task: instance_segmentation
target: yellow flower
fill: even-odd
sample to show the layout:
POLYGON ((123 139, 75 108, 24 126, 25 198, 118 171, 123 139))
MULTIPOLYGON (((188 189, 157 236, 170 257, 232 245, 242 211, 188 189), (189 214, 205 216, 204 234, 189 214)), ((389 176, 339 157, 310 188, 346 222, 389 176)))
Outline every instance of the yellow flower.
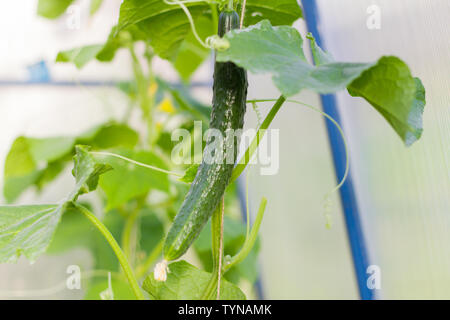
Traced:
POLYGON ((158 105, 157 109, 163 112, 167 112, 165 113, 171 114, 175 113, 175 108, 172 103, 172 101, 168 98, 164 98, 162 102, 158 105))
POLYGON ((154 96, 156 94, 158 87, 157 83, 156 82, 152 82, 148 89, 148 92, 150 96, 154 96))

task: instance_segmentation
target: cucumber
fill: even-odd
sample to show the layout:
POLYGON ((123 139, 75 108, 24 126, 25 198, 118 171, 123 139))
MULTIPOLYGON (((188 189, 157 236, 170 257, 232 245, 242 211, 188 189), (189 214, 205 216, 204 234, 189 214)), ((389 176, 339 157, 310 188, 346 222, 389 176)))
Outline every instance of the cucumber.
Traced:
MULTIPOLYGON (((204 159, 199 167, 195 178, 167 235, 163 248, 164 259, 168 261, 177 259, 185 253, 193 242, 198 236, 220 202, 226 188, 229 183, 236 159, 238 147, 238 138, 232 142, 234 148, 233 157, 233 162, 225 161, 218 163, 207 163, 204 159)), ((247 82, 247 75, 245 70, 230 62, 215 62, 213 94, 210 128, 219 129, 225 139, 227 129, 242 129, 246 110, 247 82)), ((221 13, 219 19, 218 33, 220 37, 230 30, 239 28, 239 15, 234 11, 228 10, 221 13)), ((222 150, 214 150, 214 156, 224 154, 227 143, 223 143, 222 150)))

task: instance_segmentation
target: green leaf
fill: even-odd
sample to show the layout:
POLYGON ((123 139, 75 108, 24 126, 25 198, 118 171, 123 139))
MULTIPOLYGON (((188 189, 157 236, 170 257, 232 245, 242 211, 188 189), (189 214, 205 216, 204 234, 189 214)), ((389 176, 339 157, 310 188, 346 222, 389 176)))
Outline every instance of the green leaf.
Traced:
POLYGON ((148 41, 148 33, 140 29, 136 25, 131 25, 126 28, 119 31, 117 26, 114 26, 111 30, 107 40, 102 49, 96 56, 97 60, 104 62, 110 61, 114 58, 115 54, 118 50, 122 48, 126 48, 136 41, 148 41))
MULTIPOLYGON (((174 66, 183 80, 188 81, 190 77, 207 58, 211 56, 211 51, 200 44, 193 34, 191 29, 182 43, 176 56, 173 60, 174 66)), ((200 38, 205 39, 214 33, 215 29, 211 19, 205 16, 197 18, 196 23, 196 27, 199 34, 200 38)))
POLYGON ((100 124, 77 137, 60 137, 40 138, 18 137, 14 142, 8 154, 5 164, 5 179, 3 192, 5 197, 8 202, 12 202, 25 190, 29 187, 35 185, 39 190, 59 175, 71 159, 70 155, 74 153, 74 144, 90 145, 93 149, 106 149, 118 147, 123 147, 132 148, 138 143, 138 134, 126 125, 113 123, 100 124))
POLYGON ((62 15, 74 0, 39 0, 37 10, 38 15, 51 19, 54 19, 62 15))
MULTIPOLYGON (((137 23, 137 26, 142 30, 153 30, 148 34, 151 46, 156 54, 162 58, 172 61, 176 61, 178 52, 183 42, 190 33, 190 25, 186 15, 180 7, 176 6, 170 6, 165 4, 161 1, 155 1, 161 4, 155 4, 156 8, 151 9, 152 15, 148 18, 137 23)), ((207 14, 209 7, 198 3, 194 3, 189 6, 192 17, 196 22, 202 16, 207 14)), ((200 34, 205 34, 212 35, 215 30, 211 28, 212 24, 200 24, 197 30, 200 34), (206 30, 200 28, 207 28, 206 30)), ((119 17, 119 26, 121 21, 119 17)), ((125 1, 122 6, 126 3, 125 1)))
MULTIPOLYGON (((14 201, 25 189, 34 184, 45 182, 51 173, 45 170, 48 164, 53 161, 70 153, 74 143, 74 139, 69 137, 45 138, 41 139, 22 137, 18 137, 14 142, 7 156, 5 163, 5 169, 4 196, 8 202, 14 201)), ((52 167, 51 169, 53 173, 56 168, 52 167)))
MULTIPOLYGON (((122 29, 130 25, 133 25, 146 20, 157 17, 162 15, 167 14, 169 18, 173 15, 184 11, 177 5, 169 5, 165 3, 161 0, 124 0, 121 5, 120 9, 119 24, 119 29, 122 29)), ((197 2, 199 3, 187 3, 186 6, 191 10, 195 7, 204 9, 209 7, 206 3, 197 2)), ((175 28, 178 26, 174 26, 175 28)))
POLYGON ((90 14, 93 15, 98 11, 101 6, 103 2, 103 0, 91 0, 90 5, 90 14))
POLYGON ((22 254, 32 262, 41 254, 44 253, 50 242, 66 205, 41 205, 19 206, 0 206, 0 263, 9 262, 15 262, 22 254))
POLYGON ((101 51, 105 46, 96 44, 94 45, 89 45, 77 48, 59 52, 56 58, 56 62, 69 62, 74 63, 77 68, 81 69, 85 65, 96 57, 101 51))
POLYGON ((75 177, 76 183, 75 189, 71 193, 68 198, 69 201, 75 201, 79 195, 93 191, 97 188, 98 183, 100 175, 112 169, 110 165, 97 162, 89 152, 88 147, 79 145, 75 147, 76 151, 76 154, 74 158, 74 167, 72 171, 73 176, 75 177))
POLYGON ((262 20, 267 19, 274 25, 291 25, 293 22, 302 17, 302 12, 297 0, 247 0, 245 17, 244 21, 246 26, 255 24, 262 20))
MULTIPOLYGON (((160 0, 149 0, 145 1, 133 0, 124 0, 121 6, 118 26, 120 30, 136 24, 143 31, 148 32, 150 43, 156 54, 173 62, 183 79, 187 80, 199 65, 209 56, 208 50, 200 46, 193 36, 190 25, 185 13, 180 6, 167 4, 160 0)), ((248 0, 247 7, 246 23, 254 23, 262 19, 271 19, 274 25, 291 23, 301 17, 301 11, 296 0, 248 0)), ((188 8, 195 22, 197 31, 203 40, 215 33, 216 27, 212 23, 211 8, 209 4, 202 2, 185 3, 188 8)))
POLYGON ((144 208, 139 214, 140 218, 140 232, 139 246, 141 250, 145 251, 146 255, 150 253, 164 237, 164 227, 162 223, 156 214, 148 208, 144 208))
POLYGON ((76 209, 72 206, 69 206, 61 217, 61 220, 52 240, 46 252, 49 254, 57 254, 73 248, 80 247, 89 248, 93 242, 93 234, 98 232, 94 229, 93 229, 90 221, 76 209))
POLYGON ((80 194, 94 190, 97 185, 99 175, 109 170, 109 166, 96 162, 88 152, 86 148, 81 146, 77 146, 73 174, 76 180, 76 184, 74 189, 63 203, 56 205, 4 206, 0 207, 0 262, 15 262, 22 253, 32 262, 47 249, 58 225, 62 215, 66 209, 80 194))
POLYGON ((136 131, 135 131, 126 125, 122 124, 111 123, 107 123, 95 127, 89 130, 78 137, 77 138, 77 143, 91 146, 94 149, 107 149, 120 147, 133 148, 138 142, 139 137, 136 131))
MULTIPOLYGON (((155 281, 153 273, 152 273, 146 278, 143 284, 143 288, 156 300, 196 300, 200 299, 212 275, 193 266, 185 261, 178 261, 169 265, 170 272, 168 273, 166 282, 155 281)), ((244 293, 236 286, 225 280, 222 280, 221 287, 221 300, 246 300, 244 293)))
MULTIPOLYGON (((100 187, 104 190, 107 197, 107 205, 106 210, 110 210, 116 208, 132 199, 147 194, 151 189, 155 189, 169 193, 169 182, 167 174, 137 166, 124 160, 112 157, 106 157, 101 160, 112 166, 114 170, 102 176, 100 180, 100 187)), ((149 151, 133 151, 124 149, 113 152, 139 162, 165 169, 168 169, 164 162, 155 154, 149 151)))
POLYGON ((377 63, 377 65, 367 70, 357 79, 350 84, 347 91, 354 97, 362 97, 368 101, 388 122, 402 139, 408 147, 420 138, 422 133, 422 115, 424 110, 425 100, 425 90, 420 80, 416 78, 413 78, 407 65, 399 59, 395 57, 382 57, 377 63))
POLYGON ((425 102, 424 95, 424 90, 419 80, 413 78, 407 65, 398 58, 391 56, 382 57, 376 63, 354 63, 334 62, 329 54, 324 53, 310 36, 313 53, 317 66, 308 63, 303 52, 302 46, 303 40, 296 29, 288 26, 273 27, 268 20, 264 20, 258 24, 242 30, 235 30, 224 36, 230 41, 230 49, 217 53, 217 61, 232 61, 254 73, 270 73, 276 86, 284 96, 288 97, 296 94, 306 88, 322 94, 332 93, 347 88, 351 95, 362 97, 366 100, 382 114, 405 143, 408 146, 420 137, 422 130, 422 113, 425 102))
POLYGON ((133 41, 147 40, 147 35, 136 26, 132 25, 124 29, 119 32, 115 25, 111 30, 107 40, 104 44, 95 44, 83 46, 59 52, 56 58, 56 62, 74 63, 79 70, 89 62, 95 59, 101 62, 107 62, 112 61, 118 49, 127 47, 132 44, 133 41))
POLYGON ((195 163, 193 164, 187 168, 183 175, 179 180, 186 183, 192 183, 194 180, 198 170, 199 164, 195 164, 195 163))
POLYGON ((41 139, 35 138, 26 138, 30 151, 35 163, 44 162, 51 162, 60 158, 70 153, 73 147, 75 140, 73 137, 54 137, 50 138, 45 138, 41 139))

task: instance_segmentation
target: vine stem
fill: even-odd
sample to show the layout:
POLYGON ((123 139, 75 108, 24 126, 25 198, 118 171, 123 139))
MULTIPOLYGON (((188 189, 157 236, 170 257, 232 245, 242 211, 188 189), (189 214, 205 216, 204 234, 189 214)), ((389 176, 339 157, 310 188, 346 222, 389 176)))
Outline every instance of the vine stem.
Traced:
POLYGON ((217 300, 220 300, 221 280, 222 274, 223 251, 224 233, 224 218, 225 204, 225 200, 223 196, 222 201, 220 213, 220 233, 219 250, 218 273, 217 295, 217 300))
POLYGON ((231 268, 235 265, 243 261, 248 255, 252 249, 256 241, 261 223, 264 215, 265 210, 267 203, 267 198, 263 197, 260 204, 256 218, 251 230, 249 237, 247 237, 242 248, 236 255, 232 257, 229 263, 225 265, 223 269, 223 273, 227 272, 231 268))
POLYGON ((241 159, 239 160, 232 173, 230 184, 236 180, 241 174, 249 163, 251 158, 258 147, 260 142, 264 136, 266 131, 283 104, 287 99, 281 95, 276 101, 274 105, 271 109, 269 113, 266 117, 261 125, 258 130, 256 136, 252 141, 250 145, 245 152, 241 159))
POLYGON ((120 247, 115 239, 108 229, 93 213, 86 208, 76 203, 72 204, 91 221, 96 228, 100 231, 107 241, 113 250, 123 270, 133 292, 138 300, 146 300, 141 290, 134 274, 127 258, 120 247))
MULTIPOLYGON (((213 213, 211 218, 212 252, 212 258, 213 262, 212 273, 211 277, 208 283, 205 288, 203 295, 201 299, 204 300, 208 300, 213 298, 214 290, 216 289, 216 285, 219 283, 221 276, 223 249, 223 225, 224 199, 222 199, 221 204, 219 204, 213 213)), ((220 296, 220 289, 218 285, 216 298, 220 296)))
POLYGON ((133 242, 136 242, 136 229, 138 220, 139 212, 144 204, 145 200, 144 198, 140 198, 135 209, 128 215, 123 229, 122 242, 122 247, 124 252, 126 256, 129 260, 132 266, 134 265, 135 259, 134 244, 132 245, 131 241, 133 236, 133 242))

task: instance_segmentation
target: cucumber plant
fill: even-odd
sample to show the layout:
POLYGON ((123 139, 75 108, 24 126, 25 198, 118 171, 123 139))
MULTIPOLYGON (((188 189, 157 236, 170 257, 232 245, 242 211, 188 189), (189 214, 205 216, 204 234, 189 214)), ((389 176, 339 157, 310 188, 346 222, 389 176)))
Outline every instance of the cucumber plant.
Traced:
MULTIPOLYGON (((340 127, 330 116, 316 108, 290 98, 305 88, 324 95, 346 89, 351 96, 363 98, 381 114, 408 147, 422 135, 422 116, 425 104, 425 90, 420 80, 413 77, 408 66, 399 57, 385 56, 372 63, 350 63, 334 61, 331 55, 319 48, 311 35, 307 35, 315 64, 308 63, 303 51, 303 38, 291 24, 303 15, 296 0, 126 0, 121 3, 118 23, 112 29, 105 43, 89 45, 59 52, 55 62, 72 63, 81 69, 92 60, 111 62, 118 50, 127 52, 132 63, 133 80, 119 84, 118 89, 128 96, 130 103, 124 110, 124 117, 98 126, 74 136, 39 138, 21 136, 14 141, 5 161, 3 194, 7 203, 14 203, 26 189, 35 188, 38 192, 60 175, 67 174, 67 166, 73 159, 74 186, 63 201, 47 205, 0 205, 0 262, 15 262, 22 254, 32 262, 45 252, 53 254, 78 246, 87 248, 94 257, 94 271, 107 270, 114 281, 103 275, 88 280, 86 298, 149 299, 246 299, 238 284, 255 281, 259 229, 267 204, 266 198, 262 199, 255 221, 250 229, 247 208, 247 225, 241 222, 235 181, 241 176, 274 118, 284 105, 303 105, 317 111, 340 127), (170 156, 175 144, 171 140, 172 124, 194 133, 194 121, 201 121, 224 134, 229 130, 242 130, 247 103, 253 105, 258 117, 258 133, 240 159, 233 152, 230 162, 206 162, 204 155, 200 165, 194 163, 195 154, 188 156, 192 166, 175 165, 170 156), (193 98, 189 90, 189 78, 212 51, 215 59, 212 109, 193 98), (247 100, 247 72, 269 74, 280 93, 279 97, 247 100), (152 62, 157 57, 169 60, 185 84, 176 86, 153 73, 152 62), (273 100, 274 105, 264 119, 260 118, 256 103, 273 100), (100 200, 102 215, 96 210, 84 195, 91 192, 100 200), (130 123, 131 114, 138 114, 146 130, 137 131, 130 123), (138 42, 144 46, 144 52, 136 50, 138 42), (97 233, 90 232, 89 224, 96 226, 97 233), (186 260, 173 261, 184 257, 189 248, 186 260)), ((38 14, 51 19, 59 18, 73 1, 39 0, 38 14)), ((237 148, 238 138, 215 146, 213 160, 237 148)), ((92 15, 101 5, 101 1, 92 1, 92 15)), ((195 139, 184 142, 186 149, 193 149, 195 139)), ((210 142, 204 146, 205 154, 210 142)))

